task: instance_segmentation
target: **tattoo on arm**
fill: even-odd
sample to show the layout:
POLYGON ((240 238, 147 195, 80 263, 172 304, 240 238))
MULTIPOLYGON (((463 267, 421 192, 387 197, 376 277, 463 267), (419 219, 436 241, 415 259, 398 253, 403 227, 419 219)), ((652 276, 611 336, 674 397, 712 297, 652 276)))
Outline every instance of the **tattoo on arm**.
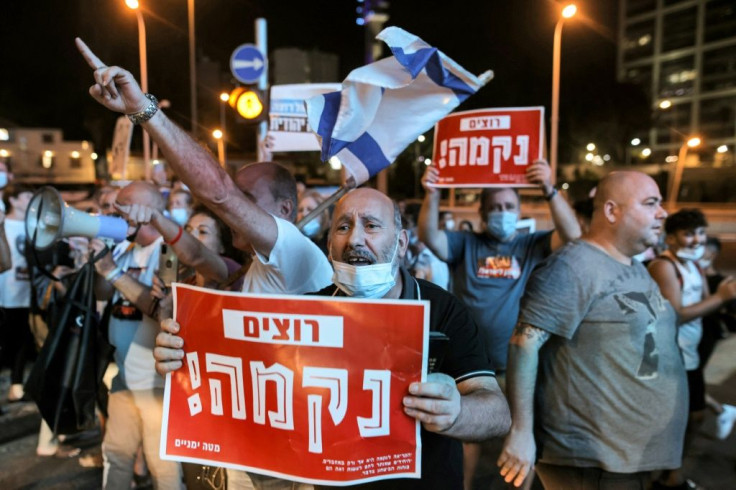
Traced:
POLYGON ((518 323, 514 329, 512 337, 521 337, 525 339, 525 341, 530 341, 540 346, 546 342, 550 338, 551 334, 544 330, 528 324, 518 323))

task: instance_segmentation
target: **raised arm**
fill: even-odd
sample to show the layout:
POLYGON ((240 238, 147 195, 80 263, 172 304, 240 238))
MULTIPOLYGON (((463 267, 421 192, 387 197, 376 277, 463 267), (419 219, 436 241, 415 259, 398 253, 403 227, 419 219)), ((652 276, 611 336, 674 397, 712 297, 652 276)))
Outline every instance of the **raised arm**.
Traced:
MULTIPOLYGON (((228 226, 246 239, 256 251, 267 257, 275 244, 277 236, 277 225, 274 218, 264 211, 254 202, 245 196, 211 154, 168 118, 162 111, 158 110, 155 115, 141 124, 161 150, 171 167, 197 198, 216 213, 228 226)), ((92 97, 108 109, 125 114, 137 114, 147 109, 153 103, 145 95, 134 78, 128 71, 116 66, 106 66, 78 37, 75 43, 94 73, 95 84, 88 89, 92 97)))
POLYGON ((515 328, 509 343, 507 374, 507 391, 512 417, 512 423, 510 431, 504 442, 502 452, 497 462, 501 474, 505 481, 519 487, 534 466, 536 455, 536 446, 533 433, 534 409, 534 394, 536 383, 539 354, 539 350, 552 334, 528 324, 519 323, 515 328))
POLYGON ((447 261, 449 256, 449 250, 447 236, 443 230, 439 230, 439 212, 440 190, 433 186, 437 182, 438 171, 434 166, 428 166, 422 178, 422 185, 425 192, 425 196, 420 211, 418 221, 418 235, 420 240, 425 243, 436 256, 443 261, 447 261))
MULTIPOLYGON (((671 303, 677 314, 680 323, 685 323, 696 318, 701 317, 718 310, 726 302, 736 297, 736 281, 731 277, 724 279, 712 295, 708 295, 701 301, 688 306, 683 306, 681 285, 676 273, 675 265, 664 259, 656 259, 651 262, 648 269, 652 277, 658 285, 663 296, 671 303)), ((704 285, 707 289, 707 282, 704 277, 704 285)))
POLYGON ((551 170, 548 163, 544 160, 536 160, 527 170, 526 177, 529 182, 538 185, 548 200, 551 215, 555 228, 554 232, 551 239, 551 249, 555 250, 569 241, 577 239, 581 236, 581 230, 573 209, 559 192, 553 187, 551 179, 551 170))
POLYGON ((403 401, 405 413, 421 422, 426 430, 464 441, 480 441, 493 437, 502 436, 508 432, 510 421, 508 405, 495 379, 489 376, 481 376, 468 379, 456 384, 452 378, 442 373, 433 373, 429 375, 426 383, 413 383, 403 401))
POLYGON ((117 208, 126 216, 129 222, 138 225, 150 223, 159 231, 165 242, 170 244, 181 263, 193 268, 206 279, 220 284, 228 278, 228 270, 224 260, 216 253, 208 248, 188 232, 181 229, 179 225, 168 219, 159 210, 143 205, 136 204, 123 206, 116 204, 117 208))

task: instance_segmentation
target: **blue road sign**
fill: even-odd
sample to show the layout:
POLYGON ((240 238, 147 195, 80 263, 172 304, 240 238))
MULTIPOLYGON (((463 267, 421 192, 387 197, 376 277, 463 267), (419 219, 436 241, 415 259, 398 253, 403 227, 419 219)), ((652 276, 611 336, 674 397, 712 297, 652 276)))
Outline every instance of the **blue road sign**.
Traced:
POLYGON ((231 55, 230 64, 231 71, 234 77, 242 83, 247 84, 256 83, 264 72, 266 62, 264 56, 256 46, 252 44, 244 44, 237 47, 231 55))

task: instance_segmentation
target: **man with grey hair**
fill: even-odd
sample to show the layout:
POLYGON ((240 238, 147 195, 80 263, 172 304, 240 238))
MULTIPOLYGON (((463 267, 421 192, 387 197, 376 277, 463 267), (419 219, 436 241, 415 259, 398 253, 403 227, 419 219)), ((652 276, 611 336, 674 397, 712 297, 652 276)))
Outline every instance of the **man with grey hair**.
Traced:
MULTIPOLYGON (((403 400, 404 412, 422 423, 422 479, 383 480, 369 484, 369 488, 390 489, 457 488, 462 487, 462 440, 478 441, 505 434, 510 423, 508 407, 490 367, 479 332, 467 310, 454 296, 426 281, 414 279, 399 265, 407 249, 408 235, 402 228, 398 208, 387 196, 373 189, 361 188, 349 192, 336 204, 329 240, 329 253, 334 267, 333 284, 316 294, 330 296, 347 296, 356 298, 421 299, 430 300, 430 330, 442 332, 449 337, 449 347, 439 372, 430 374, 426 383, 413 383, 403 400)), ((182 339, 177 336, 179 325, 168 319, 162 325, 154 354, 159 372, 164 374, 180 368, 184 354, 182 339)))
POLYGON ((509 346, 507 390, 514 420, 498 463, 505 480, 519 487, 537 459, 536 472, 546 489, 645 489, 650 471, 677 468, 681 460, 683 435, 687 418, 687 389, 684 367, 676 340, 675 312, 643 265, 631 258, 657 243, 667 214, 661 205, 662 199, 655 181, 641 172, 611 172, 598 186, 590 229, 583 238, 565 246, 533 272, 521 302, 521 312, 509 346))

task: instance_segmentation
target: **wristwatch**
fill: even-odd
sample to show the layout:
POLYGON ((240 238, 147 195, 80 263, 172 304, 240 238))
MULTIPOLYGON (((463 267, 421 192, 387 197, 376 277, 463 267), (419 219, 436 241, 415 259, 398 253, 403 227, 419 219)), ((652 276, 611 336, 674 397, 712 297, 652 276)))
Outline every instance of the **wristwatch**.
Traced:
POLYGON ((149 99, 150 103, 144 110, 136 113, 130 114, 126 115, 133 124, 140 124, 147 121, 158 111, 159 107, 157 98, 153 94, 146 93, 145 96, 149 99))
POLYGON ((544 195, 545 200, 549 201, 554 198, 554 197, 558 192, 556 188, 554 187, 552 187, 552 189, 549 193, 544 195))

